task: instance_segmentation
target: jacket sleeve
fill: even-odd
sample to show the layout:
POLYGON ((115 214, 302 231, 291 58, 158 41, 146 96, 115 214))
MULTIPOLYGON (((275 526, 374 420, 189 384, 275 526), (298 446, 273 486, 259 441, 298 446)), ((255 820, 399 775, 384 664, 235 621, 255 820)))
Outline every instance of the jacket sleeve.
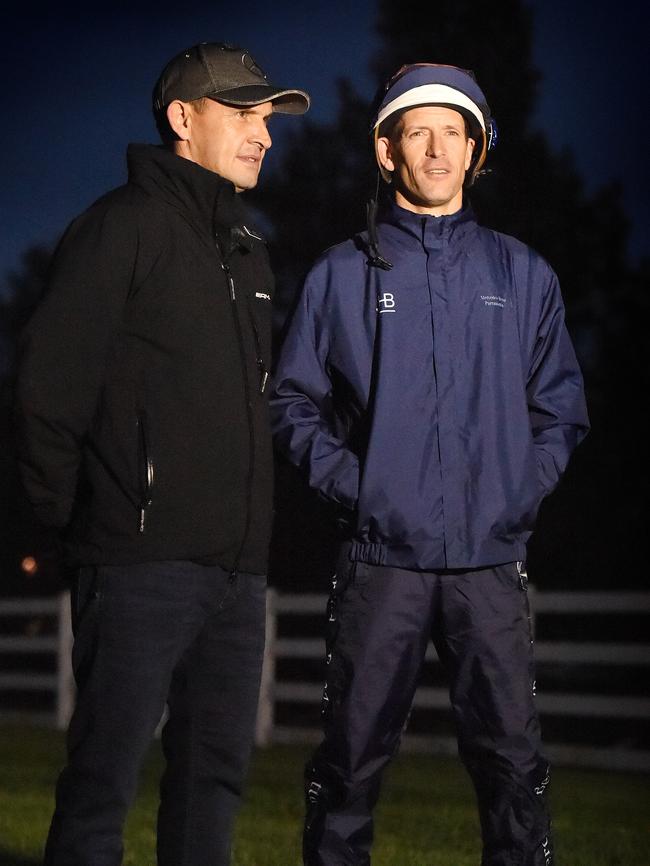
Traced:
POLYGON ((285 339, 274 379, 275 384, 271 397, 271 414, 275 444, 278 450, 306 474, 309 485, 327 499, 350 510, 356 507, 359 483, 359 462, 357 456, 335 433, 336 428, 332 397, 332 383, 328 374, 327 362, 329 338, 327 319, 320 315, 323 311, 318 303, 312 303, 310 278, 308 277, 285 339))
POLYGON ((62 528, 68 525, 76 495, 83 442, 90 428, 97 406, 108 356, 131 283, 137 238, 122 213, 110 210, 92 209, 72 223, 62 239, 52 261, 46 293, 21 335, 14 407, 14 417, 19 462, 24 486, 37 518, 45 527, 62 528))
POLYGON ((551 492, 558 483, 573 450, 586 435, 589 427, 582 376, 564 320, 564 308, 557 276, 548 268, 549 277, 544 288, 544 294, 527 377, 527 401, 541 487, 544 496, 551 492))

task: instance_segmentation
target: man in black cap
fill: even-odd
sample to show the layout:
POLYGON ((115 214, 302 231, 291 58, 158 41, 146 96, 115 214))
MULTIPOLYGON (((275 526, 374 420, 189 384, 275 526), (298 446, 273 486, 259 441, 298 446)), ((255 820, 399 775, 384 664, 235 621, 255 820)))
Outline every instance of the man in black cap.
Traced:
POLYGON ((153 91, 153 109, 164 146, 131 145, 128 150, 129 182, 98 201, 70 225, 55 254, 48 293, 25 330, 17 394, 17 419, 24 483, 38 518, 61 533, 68 562, 75 570, 73 593, 74 668, 78 692, 68 740, 68 762, 57 784, 56 807, 45 852, 46 866, 119 866, 123 857, 122 830, 142 760, 167 702, 169 715, 161 737, 166 760, 158 819, 158 863, 162 866, 226 866, 230 861, 231 834, 253 739, 264 638, 266 565, 271 518, 272 463, 266 399, 273 283, 263 238, 250 228, 236 193, 255 187, 265 153, 272 144, 266 124, 273 113, 303 114, 310 97, 301 90, 273 87, 247 51, 222 44, 200 44, 181 53, 166 66, 153 91))

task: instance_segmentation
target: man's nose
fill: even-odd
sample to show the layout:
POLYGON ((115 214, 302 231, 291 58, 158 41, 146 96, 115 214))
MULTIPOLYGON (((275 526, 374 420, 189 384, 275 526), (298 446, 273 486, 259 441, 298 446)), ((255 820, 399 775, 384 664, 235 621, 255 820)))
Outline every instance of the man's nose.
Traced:
POLYGON ((265 123, 260 122, 250 138, 264 150, 268 150, 272 145, 272 140, 268 129, 265 123))
POLYGON ((431 132, 428 139, 427 146, 427 156, 434 157, 439 157, 444 154, 444 142, 443 137, 433 132, 431 132))

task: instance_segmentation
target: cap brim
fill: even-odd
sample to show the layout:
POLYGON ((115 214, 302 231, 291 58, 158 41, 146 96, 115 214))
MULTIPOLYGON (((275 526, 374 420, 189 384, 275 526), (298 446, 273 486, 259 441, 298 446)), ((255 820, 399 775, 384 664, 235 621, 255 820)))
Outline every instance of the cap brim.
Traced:
POLYGON ((307 93, 301 90, 277 88, 269 85, 250 85, 205 94, 207 97, 217 101, 240 106, 253 106, 272 101, 274 112, 298 115, 306 112, 310 104, 310 99, 307 93))

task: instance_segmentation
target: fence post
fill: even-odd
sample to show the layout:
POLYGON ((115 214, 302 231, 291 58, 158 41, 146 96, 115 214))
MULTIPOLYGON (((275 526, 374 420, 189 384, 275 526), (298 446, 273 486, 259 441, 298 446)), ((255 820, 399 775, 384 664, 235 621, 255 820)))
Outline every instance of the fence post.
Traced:
POLYGON ((274 689, 277 622, 276 600, 277 594, 274 589, 268 589, 266 599, 266 638, 257 715, 255 741, 257 746, 267 746, 272 742, 274 722, 274 689))
POLYGON ((58 637, 57 656, 57 683, 56 706, 56 727, 60 730, 66 729, 73 711, 75 699, 75 688, 71 657, 73 638, 72 634, 70 593, 66 591, 59 595, 57 639, 58 637))

